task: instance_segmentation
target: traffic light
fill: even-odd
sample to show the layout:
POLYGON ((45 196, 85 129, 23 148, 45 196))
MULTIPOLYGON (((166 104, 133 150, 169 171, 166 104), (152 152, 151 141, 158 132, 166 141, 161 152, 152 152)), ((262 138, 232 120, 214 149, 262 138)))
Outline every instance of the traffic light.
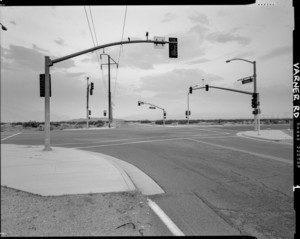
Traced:
MULTIPOLYGON (((40 74, 40 97, 45 97, 45 74, 40 74)), ((50 85, 49 84, 50 91, 50 95, 49 95, 51 98, 51 75, 49 75, 49 79, 50 85)))
POLYGON ((90 85, 91 86, 90 89, 90 95, 93 95, 94 83, 92 81, 90 85))
POLYGON ((104 116, 106 116, 106 110, 104 110, 103 114, 104 112, 104 116))
POLYGON ((89 110, 89 115, 91 115, 91 110, 89 110))
POLYGON ((138 106, 142 105, 141 104, 140 100, 139 102, 138 100, 138 106))
POLYGON ((208 91, 209 89, 209 85, 205 85, 205 90, 208 91))
POLYGON ((257 93, 253 93, 252 96, 252 108, 257 108, 257 93))
POLYGON ((178 49, 177 38, 169 38, 169 57, 172 58, 178 58, 178 49))
POLYGON ((189 89, 189 93, 192 94, 193 88, 191 86, 189 89))
POLYGON ((164 110, 164 117, 166 117, 166 112, 164 110))

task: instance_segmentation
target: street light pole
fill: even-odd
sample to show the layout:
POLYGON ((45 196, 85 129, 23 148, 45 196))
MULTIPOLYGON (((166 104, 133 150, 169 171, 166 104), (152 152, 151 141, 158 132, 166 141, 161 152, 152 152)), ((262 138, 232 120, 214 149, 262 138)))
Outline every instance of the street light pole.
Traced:
POLYGON ((259 98, 259 93, 257 93, 257 82, 256 65, 256 61, 251 61, 240 58, 233 58, 235 59, 227 60, 226 63, 228 63, 234 60, 240 60, 253 64, 253 72, 254 90, 254 94, 257 94, 257 105, 255 109, 256 112, 258 112, 254 114, 254 131, 257 131, 259 135, 260 131, 260 121, 259 116, 260 112, 259 103, 260 105, 259 98))

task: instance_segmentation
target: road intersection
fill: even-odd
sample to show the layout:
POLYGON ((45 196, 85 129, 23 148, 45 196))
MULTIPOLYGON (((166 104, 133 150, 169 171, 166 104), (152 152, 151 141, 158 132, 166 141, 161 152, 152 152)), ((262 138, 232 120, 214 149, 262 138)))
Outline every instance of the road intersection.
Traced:
MULTIPOLYGON (((293 182, 292 165, 293 157, 292 144, 283 144, 276 142, 249 139, 236 135, 242 130, 252 130, 246 127, 156 127, 134 128, 119 128, 108 130, 55 131, 51 132, 51 144, 55 147, 61 147, 104 154, 121 160, 139 169, 151 178, 163 189, 165 193, 149 196, 172 220, 185 235, 252 235, 261 238, 292 238, 294 230, 294 217, 292 188, 293 182)), ((3 140, 1 144, 41 145, 43 141, 43 132, 22 132, 24 133, 3 140)), ((282 128, 287 129, 288 125, 282 128)))

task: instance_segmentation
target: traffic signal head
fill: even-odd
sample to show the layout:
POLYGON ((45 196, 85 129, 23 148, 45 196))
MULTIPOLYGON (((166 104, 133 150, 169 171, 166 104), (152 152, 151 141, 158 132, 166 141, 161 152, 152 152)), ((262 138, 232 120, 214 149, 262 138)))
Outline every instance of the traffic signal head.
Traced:
POLYGON ((192 94, 193 88, 191 86, 189 89, 189 93, 192 94))
POLYGON ((205 90, 208 91, 209 89, 209 85, 205 85, 205 90))
POLYGON ((252 108, 257 108, 258 104, 257 103, 257 93, 253 93, 252 96, 252 100, 251 105, 252 103, 252 108))
POLYGON ((95 89, 94 88, 94 84, 95 83, 91 82, 91 90, 95 89))
POLYGON ((91 87, 90 91, 90 95, 93 95, 93 89, 91 87))
POLYGON ((141 104, 140 100, 139 102, 138 100, 138 106, 142 105, 141 104))
POLYGON ((164 118, 166 116, 166 112, 164 110, 164 118))
POLYGON ((172 58, 178 58, 178 49, 177 38, 169 38, 169 57, 172 58))

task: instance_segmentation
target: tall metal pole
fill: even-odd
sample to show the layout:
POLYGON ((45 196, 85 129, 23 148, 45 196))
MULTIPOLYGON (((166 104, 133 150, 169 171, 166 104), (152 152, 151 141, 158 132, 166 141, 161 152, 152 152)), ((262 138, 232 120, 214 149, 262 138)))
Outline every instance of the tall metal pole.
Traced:
MULTIPOLYGON (((257 89, 256 74, 256 61, 254 61, 253 64, 253 70, 254 86, 254 92, 255 94, 257 93, 257 89)), ((254 131, 257 131, 258 127, 257 129, 257 116, 258 115, 254 114, 254 131)), ((256 106, 255 111, 257 108, 256 106)))
MULTIPOLYGON (((259 135, 260 131, 260 108, 259 104, 260 104, 259 94, 257 94, 257 108, 256 106, 257 115, 255 115, 256 117, 256 129, 259 135)), ((256 61, 253 62, 254 72, 254 92, 257 93, 257 80, 256 65, 256 61)))
POLYGON ((50 110, 49 93, 47 93, 49 89, 49 67, 52 66, 57 63, 75 57, 97 50, 117 45, 131 44, 140 43, 145 43, 164 44, 175 43, 167 41, 163 42, 155 40, 154 41, 150 40, 146 40, 122 41, 101 45, 91 48, 78 52, 52 60, 48 57, 50 56, 45 56, 45 91, 46 89, 45 96, 45 146, 44 150, 47 151, 51 150, 50 143, 50 110))
POLYGON ((109 113, 109 129, 111 126, 111 91, 110 87, 111 89, 110 84, 110 57, 108 54, 108 76, 109 80, 108 85, 108 96, 109 100, 108 98, 109 103, 108 107, 109 113))
POLYGON ((45 56, 45 123, 44 127, 45 133, 45 148, 42 150, 46 151, 50 151, 52 150, 50 146, 50 81, 49 66, 50 60, 49 56, 45 56))
POLYGON ((86 110, 87 108, 87 113, 86 117, 87 117, 86 119, 87 123, 86 121, 87 125, 87 130, 89 127, 89 77, 87 77, 87 103, 86 110))
POLYGON ((188 93, 187 96, 187 125, 189 125, 189 94, 191 93, 188 93))

